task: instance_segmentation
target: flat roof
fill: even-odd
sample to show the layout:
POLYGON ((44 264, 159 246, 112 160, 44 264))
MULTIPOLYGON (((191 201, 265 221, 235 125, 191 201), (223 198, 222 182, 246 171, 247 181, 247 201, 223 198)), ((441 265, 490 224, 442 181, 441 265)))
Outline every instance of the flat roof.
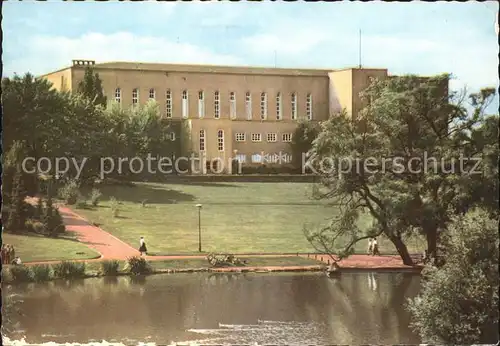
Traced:
MULTIPOLYGON (((63 71, 67 69, 76 68, 80 69, 89 67, 98 70, 108 69, 115 70, 129 70, 150 71, 173 72, 198 73, 214 73, 235 74, 258 75, 302 76, 307 76, 328 77, 328 73, 353 69, 361 69, 358 67, 350 67, 338 69, 312 69, 269 67, 245 66, 201 65, 203 64, 181 64, 159 63, 135 62, 116 61, 112 62, 96 63, 92 65, 75 65, 63 68, 40 76, 43 77, 55 73, 63 71)), ((363 70, 386 70, 388 69, 366 68, 360 68, 363 70)))
MULTIPOLYGON (((321 69, 308 69, 286 68, 259 67, 251 66, 229 66, 213 65, 191 64, 179 64, 157 63, 125 62, 106 62, 92 65, 92 67, 100 69, 114 69, 137 70, 171 72, 204 73, 215 73, 238 74, 271 75, 314 76, 322 76, 327 77, 327 73, 331 70, 321 69)), ((82 65, 84 68, 86 65, 82 65)))

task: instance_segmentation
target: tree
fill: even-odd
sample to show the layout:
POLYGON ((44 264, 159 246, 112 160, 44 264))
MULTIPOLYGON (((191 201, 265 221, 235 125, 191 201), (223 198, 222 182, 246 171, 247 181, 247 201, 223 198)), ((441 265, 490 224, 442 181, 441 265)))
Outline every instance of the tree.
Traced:
POLYGON ((53 206, 53 202, 51 194, 50 195, 50 191, 47 200, 45 210, 42 222, 43 222, 43 226, 44 234, 55 237, 61 233, 65 232, 65 228, 62 217, 57 209, 53 206))
MULTIPOLYGON (((19 167, 26 154, 26 147, 24 142, 18 141, 14 141, 9 149, 6 153, 2 153, 3 172, 2 179, 2 187, 3 195, 2 197, 3 201, 6 205, 10 204, 10 197, 14 187, 14 179, 18 171, 20 171, 21 167, 19 167)), ((27 185, 24 182, 30 178, 29 175, 21 171, 21 177, 23 181, 23 185, 27 185)), ((24 189, 22 192, 23 194, 22 198, 24 199, 28 193, 28 189, 24 189)))
POLYGON ((312 147, 313 140, 318 136, 319 131, 319 127, 317 123, 309 121, 304 120, 300 120, 297 127, 294 132, 292 138, 290 145, 291 150, 292 154, 292 163, 295 169, 302 169, 302 163, 303 155, 309 152, 312 147))
POLYGON ((468 183, 464 186, 465 192, 456 198, 454 208, 460 213, 465 213, 471 208, 475 206, 483 208, 489 212, 492 217, 499 214, 499 185, 498 174, 499 146, 498 142, 499 130, 498 126, 499 122, 499 115, 492 115, 486 117, 480 126, 472 129, 464 151, 467 157, 477 157, 479 152, 481 157, 480 174, 476 174, 469 176, 468 183))
POLYGON ((13 186, 13 190, 11 195, 8 216, 7 221, 5 226, 6 230, 13 232, 19 232, 23 230, 25 226, 26 216, 26 208, 24 199, 25 197, 25 192, 23 183, 22 174, 20 167, 19 167, 14 177, 13 186))
POLYGON ((445 240, 446 263, 440 268, 429 267, 424 272, 423 288, 419 296, 409 301, 408 308, 412 316, 412 326, 421 336, 425 343, 452 344, 461 344, 494 343, 498 341, 498 328, 499 316, 498 303, 499 275, 498 271, 499 255, 498 220, 490 217, 486 211, 469 211, 465 216, 455 217, 449 228, 449 233, 445 240))
POLYGON ((106 107, 107 99, 103 92, 102 82, 100 78, 98 72, 94 73, 93 68, 87 67, 85 71, 84 78, 79 84, 77 90, 82 95, 90 100, 97 105, 102 105, 100 106, 106 107))
POLYGON ((69 94, 59 92, 51 88, 51 83, 44 79, 34 77, 29 73, 21 77, 16 75, 12 78, 2 78, 2 105, 4 114, 3 121, 3 150, 8 151, 15 141, 23 142, 26 148, 25 154, 37 159, 43 156, 55 156, 64 154, 63 140, 71 131, 66 124, 69 94))
MULTIPOLYGON (((447 92, 448 75, 444 75, 426 79, 414 76, 404 76, 374 81, 361 95, 366 105, 354 121, 350 120, 345 112, 324 122, 311 151, 310 166, 315 168, 321 175, 321 190, 317 197, 333 199, 340 213, 328 226, 316 231, 305 230, 309 241, 325 252, 332 253, 335 244, 347 238, 347 244, 340 253, 341 257, 349 255, 357 242, 373 236, 384 235, 392 242, 406 265, 413 263, 404 241, 406 235, 416 233, 423 234, 427 240, 427 247, 430 255, 435 258, 440 234, 444 233, 452 215, 457 213, 457 202, 468 190, 473 176, 466 171, 472 168, 474 161, 458 162, 468 147, 478 147, 471 137, 475 127, 485 124, 484 110, 494 95, 494 89, 485 89, 478 94, 471 94, 472 111, 468 112, 460 95, 447 92), (359 229, 357 223, 363 213, 368 213, 374 221, 369 229, 359 229)), ((484 150, 471 150, 468 154, 482 159, 484 150)), ((466 198, 469 208, 478 203, 478 199, 466 198)))

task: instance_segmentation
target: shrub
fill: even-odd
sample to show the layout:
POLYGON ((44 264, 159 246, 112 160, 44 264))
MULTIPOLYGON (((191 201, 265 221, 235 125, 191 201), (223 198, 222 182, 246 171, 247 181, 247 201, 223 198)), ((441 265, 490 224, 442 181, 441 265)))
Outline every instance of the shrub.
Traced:
POLYGON ((438 267, 428 266, 423 273, 422 288, 418 296, 408 301, 407 308, 411 314, 411 321, 410 326, 420 335, 423 342, 434 344, 453 344, 457 345, 474 344, 494 344, 498 339, 499 305, 499 285, 500 281, 498 269, 499 259, 498 218, 490 218, 487 211, 469 211, 466 215, 454 218, 442 240, 444 247, 444 256, 446 260, 443 266, 438 267))
POLYGON ((23 206, 26 217, 27 218, 36 218, 37 216, 37 207, 32 205, 32 204, 25 202, 23 202, 23 206))
POLYGON ((43 231, 46 235, 55 236, 65 232, 65 226, 61 215, 57 209, 53 207, 51 198, 48 198, 44 217, 42 222, 44 231, 43 231))
POLYGON ((136 257, 132 257, 127 260, 128 268, 129 272, 135 275, 146 274, 151 273, 152 269, 150 265, 144 258, 135 256, 136 257))
POLYGON ((53 275, 53 270, 51 266, 49 265, 33 265, 32 269, 34 276, 34 281, 40 282, 47 281, 51 279, 53 275))
POLYGON ((119 268, 119 261, 115 260, 106 260, 102 262, 101 261, 101 265, 102 273, 106 275, 114 275, 118 274, 119 268))
POLYGON ((83 194, 79 193, 78 196, 76 204, 77 209, 78 208, 86 208, 87 206, 87 199, 83 194))
POLYGON ((118 217, 119 215, 119 203, 116 198, 112 197, 110 200, 110 206, 112 213, 113 217, 118 217))
POLYGON ((15 265, 17 266, 12 266, 10 269, 11 277, 12 275, 12 280, 18 282, 31 282, 35 281, 35 278, 34 273, 31 267, 23 265, 15 265))
POLYGON ((25 222, 25 227, 28 232, 32 232, 35 233, 40 234, 44 232, 44 224, 41 222, 37 220, 30 219, 25 222))
POLYGON ((59 197, 64 200, 66 204, 70 205, 74 205, 78 200, 79 194, 79 186, 76 180, 69 180, 63 187, 59 189, 59 197))
POLYGON ((98 205, 100 197, 102 196, 102 194, 98 189, 94 188, 95 189, 92 189, 90 196, 92 206, 94 206, 94 207, 98 205))
POLYGON ((37 201, 35 215, 36 218, 39 219, 43 218, 44 212, 43 200, 40 196, 37 201))
POLYGON ((241 174, 263 174, 267 175, 270 174, 274 175, 285 174, 301 174, 301 169, 297 169, 289 165, 279 166, 269 166, 265 165, 251 166, 242 166, 241 170, 241 174))
POLYGON ((59 278, 80 278, 85 276, 85 271, 86 267, 84 262, 74 262, 64 261, 59 263, 54 266, 54 275, 59 278))

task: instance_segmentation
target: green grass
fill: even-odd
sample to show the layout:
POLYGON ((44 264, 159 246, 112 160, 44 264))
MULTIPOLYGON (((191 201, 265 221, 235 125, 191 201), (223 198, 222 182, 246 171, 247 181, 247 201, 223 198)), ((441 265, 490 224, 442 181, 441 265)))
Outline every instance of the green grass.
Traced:
MULTIPOLYGON (((241 258, 248 261, 246 266, 249 267, 284 266, 282 267, 293 266, 306 266, 323 264, 322 262, 312 259, 294 256, 280 257, 250 257, 241 258)), ((205 258, 188 258, 184 259, 158 260, 148 262, 153 270, 154 271, 170 269, 190 269, 209 268, 211 267, 205 258)), ((89 262, 86 267, 88 272, 102 273, 102 267, 100 262, 89 262)), ((119 270, 120 273, 124 271, 125 261, 120 261, 119 270)))
POLYGON ((2 235, 2 243, 13 245, 15 249, 15 255, 20 257, 23 262, 45 261, 52 260, 66 260, 87 259, 99 257, 99 254, 85 245, 76 241, 68 239, 56 239, 33 235, 16 235, 3 232, 2 235))
MULTIPOLYGON (((196 253, 198 249, 198 211, 195 205, 200 202, 203 206, 201 213, 202 252, 251 253, 279 253, 310 252, 315 251, 304 237, 303 226, 314 228, 328 223, 330 219, 336 215, 336 207, 329 206, 326 201, 311 200, 312 185, 308 183, 202 183, 180 184, 139 183, 136 187, 114 186, 101 187, 102 201, 97 208, 78 209, 77 212, 97 223, 104 229, 137 249, 139 237, 144 236, 150 253, 158 255, 163 254, 179 254, 196 253), (110 197, 114 197, 121 203, 119 217, 113 218, 110 206, 110 197), (147 200, 145 208, 141 204, 143 200, 147 200)), ((388 240, 379 237, 380 250, 384 253, 394 253, 394 248, 388 240)), ((366 243, 357 245, 356 251, 366 252, 366 243)), ((370 221, 366 216, 360 221, 361 227, 370 221)), ((411 251, 417 244, 408 244, 411 251)))

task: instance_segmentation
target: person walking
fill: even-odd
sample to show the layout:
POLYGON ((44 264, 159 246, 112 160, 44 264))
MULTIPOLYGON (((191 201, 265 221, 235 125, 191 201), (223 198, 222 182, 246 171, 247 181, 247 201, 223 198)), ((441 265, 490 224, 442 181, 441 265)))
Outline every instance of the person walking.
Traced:
POLYGON ((372 249, 373 255, 380 255, 380 253, 378 248, 378 244, 376 238, 373 239, 372 247, 373 247, 372 249))
POLYGON ((146 244, 144 239, 145 238, 141 236, 140 239, 140 244, 139 251, 142 257, 143 254, 147 254, 147 249, 146 244))
POLYGON ((373 242, 372 238, 369 238, 368 247, 368 255, 372 255, 373 253, 373 242))

